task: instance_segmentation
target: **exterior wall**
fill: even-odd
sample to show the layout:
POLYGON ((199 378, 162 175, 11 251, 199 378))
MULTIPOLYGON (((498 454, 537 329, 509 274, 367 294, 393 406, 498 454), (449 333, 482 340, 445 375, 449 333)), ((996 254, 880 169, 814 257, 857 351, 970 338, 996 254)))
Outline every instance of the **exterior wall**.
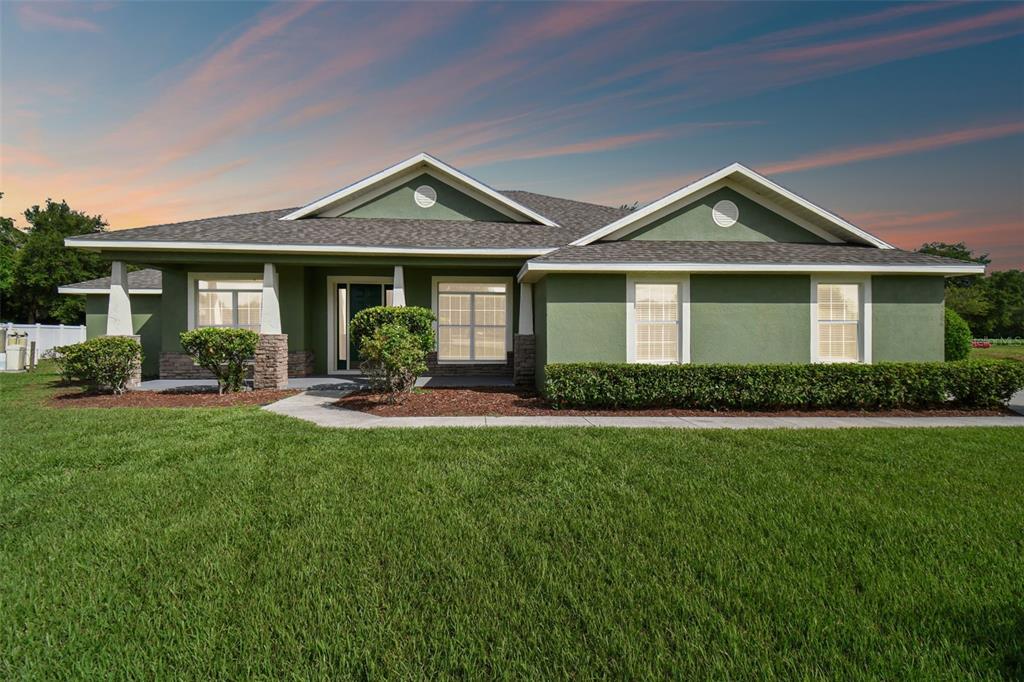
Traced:
POLYGON ((679 241, 739 241, 825 243, 823 239, 729 188, 723 188, 671 213, 628 235, 624 239, 679 241), (739 220, 734 226, 724 228, 716 224, 712 217, 712 206, 722 199, 733 201, 739 209, 739 220))
POLYGON ((414 178, 378 197, 345 213, 346 217, 373 218, 400 218, 446 220, 511 221, 508 217, 434 177, 427 174, 422 174, 414 178), (414 202, 414 192, 420 185, 430 185, 437 193, 437 202, 432 206, 424 209, 414 202))
MULTIPOLYGON (((159 361, 162 344, 161 318, 162 314, 162 296, 150 294, 129 295, 132 312, 133 330, 139 337, 143 348, 142 376, 146 378, 155 377, 159 374, 159 361)), ((106 335, 108 300, 106 293, 101 295, 86 295, 86 335, 88 339, 106 335)))
POLYGON ((547 284, 549 278, 545 277, 532 285, 533 297, 534 327, 535 345, 535 384, 538 389, 542 389, 545 383, 545 366, 547 362, 547 284))
POLYGON ((545 318, 540 335, 543 339, 543 351, 538 353, 538 363, 542 356, 545 363, 602 361, 609 362, 626 362, 626 275, 597 275, 553 274, 545 278, 546 287, 542 287, 543 306, 535 306, 535 311, 542 310, 545 318))
POLYGON ((944 278, 939 276, 873 276, 872 281, 872 317, 873 362, 894 361, 944 361, 944 278))
POLYGON ((768 275, 691 275, 691 362, 697 364, 720 363, 810 363, 810 277, 805 275, 790 276, 768 275))

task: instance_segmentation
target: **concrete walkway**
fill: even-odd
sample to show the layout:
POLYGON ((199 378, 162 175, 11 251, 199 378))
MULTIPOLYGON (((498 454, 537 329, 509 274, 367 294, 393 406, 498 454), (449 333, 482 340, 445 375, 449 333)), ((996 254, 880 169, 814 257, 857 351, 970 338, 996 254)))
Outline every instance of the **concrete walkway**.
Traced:
POLYGON ((343 428, 493 427, 523 426, 560 427, 643 427, 701 429, 717 428, 734 429, 772 429, 914 427, 1013 426, 1024 427, 1024 416, 972 417, 682 417, 511 416, 503 417, 480 416, 470 417, 381 417, 338 407, 333 404, 346 392, 334 390, 312 390, 262 407, 265 411, 305 420, 324 427, 343 428))

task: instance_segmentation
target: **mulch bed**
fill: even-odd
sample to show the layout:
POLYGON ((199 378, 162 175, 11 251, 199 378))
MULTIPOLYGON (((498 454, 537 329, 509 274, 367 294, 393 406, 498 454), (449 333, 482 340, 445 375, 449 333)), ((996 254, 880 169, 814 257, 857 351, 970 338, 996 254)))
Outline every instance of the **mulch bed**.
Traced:
POLYGON ((297 394, 299 390, 255 390, 219 395, 214 389, 205 391, 194 390, 186 391, 130 391, 121 395, 88 393, 79 391, 59 393, 49 400, 48 404, 53 407, 68 408, 112 408, 133 407, 150 408, 227 407, 252 405, 261 406, 297 394))
POLYGON ((675 409, 616 410, 594 410, 554 409, 540 396, 534 393, 500 388, 447 388, 425 389, 412 393, 400 405, 385 404, 378 395, 360 391, 344 396, 335 403, 339 407, 387 417, 441 416, 711 416, 753 416, 798 417, 806 416, 831 417, 869 416, 894 417, 927 416, 936 417, 979 416, 1002 416, 1015 414, 1008 410, 970 410, 940 409, 924 411, 900 410, 869 411, 847 410, 720 411, 675 409))

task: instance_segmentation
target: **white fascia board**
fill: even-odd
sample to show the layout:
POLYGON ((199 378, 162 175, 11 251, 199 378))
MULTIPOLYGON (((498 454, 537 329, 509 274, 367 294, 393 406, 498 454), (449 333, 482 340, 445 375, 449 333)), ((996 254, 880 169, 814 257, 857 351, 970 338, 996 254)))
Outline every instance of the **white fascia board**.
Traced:
MULTIPOLYGON (((95 288, 58 287, 58 293, 64 295, 92 295, 96 294, 101 295, 109 294, 109 288, 95 288)), ((158 289, 129 289, 128 293, 131 295, 158 295, 162 294, 162 290, 158 289)))
POLYGON ((137 250, 142 251, 200 251, 207 252, 319 254, 354 255, 382 255, 467 256, 500 257, 510 256, 535 257, 554 251, 554 248, 504 248, 490 249, 468 248, 421 248, 331 245, 292 245, 203 242, 85 240, 66 238, 65 246, 97 251, 137 250))
POLYGON ((478 180, 426 153, 421 153, 337 191, 280 218, 280 220, 294 220, 309 216, 321 209, 345 198, 412 169, 419 165, 432 169, 468 186, 492 200, 533 221, 552 227, 558 227, 557 223, 500 193, 478 180))
POLYGON ((639 222, 660 211, 683 201, 700 192, 706 188, 735 174, 742 175, 756 184, 780 194, 831 223, 841 230, 865 240, 879 248, 894 248, 893 246, 819 207, 738 163, 734 163, 665 196, 593 232, 578 239, 570 244, 574 246, 587 245, 639 222))
POLYGON ((637 263, 548 263, 526 262, 517 275, 519 281, 532 282, 547 273, 555 272, 576 273, 680 272, 721 273, 776 273, 780 274, 807 273, 859 273, 912 274, 958 276, 984 273, 984 265, 852 265, 759 264, 662 263, 653 262, 637 263))

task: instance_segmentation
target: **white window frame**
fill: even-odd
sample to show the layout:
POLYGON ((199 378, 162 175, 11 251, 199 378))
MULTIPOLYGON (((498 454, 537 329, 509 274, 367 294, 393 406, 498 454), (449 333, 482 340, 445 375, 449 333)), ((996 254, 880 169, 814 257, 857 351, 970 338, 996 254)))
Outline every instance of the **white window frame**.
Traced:
MULTIPOLYGON (((499 360, 495 359, 481 360, 442 360, 438 357, 438 364, 450 365, 471 364, 506 364, 508 353, 513 349, 513 286, 514 282, 512 277, 463 276, 432 276, 432 308, 435 318, 439 318, 439 284, 444 283, 505 284, 505 309, 506 313, 505 326, 505 358, 499 360)), ((435 336, 435 351, 439 351, 440 336, 439 331, 439 323, 435 320, 434 324, 435 336)), ((476 326, 475 321, 471 319, 471 329, 476 326)), ((471 331, 470 336, 472 349, 473 335, 471 331)))
MULTIPOLYGON (((327 374, 332 375, 358 375, 362 372, 357 369, 338 370, 337 345, 337 332, 338 284, 381 284, 382 288, 386 285, 393 285, 393 277, 327 276, 326 281, 326 295, 327 307, 326 311, 327 325, 327 374)), ((348 317, 348 310, 350 303, 350 296, 346 301, 346 317, 348 317)), ((386 301, 386 297, 381 299, 386 301)))
POLYGON ((261 285, 259 290, 253 290, 261 294, 261 307, 262 303, 262 294, 263 272, 227 272, 211 273, 189 272, 187 276, 188 291, 187 304, 187 314, 188 318, 187 329, 192 330, 198 328, 198 281, 203 280, 214 280, 255 281, 261 285))
POLYGON ((689 364, 691 360, 690 290, 690 274, 654 274, 626 275, 626 301, 627 363, 660 364, 689 364), (678 361, 647 362, 638 360, 636 350, 637 323, 636 316, 636 284, 674 284, 678 286, 679 323, 680 331, 679 336, 678 361))
POLYGON ((845 276, 841 275, 811 275, 810 280, 810 308, 811 328, 810 355, 812 363, 853 363, 872 364, 872 277, 868 275, 845 276), (859 357, 857 361, 823 358, 819 357, 818 304, 818 284, 849 284, 858 286, 859 317, 858 338, 859 357))

